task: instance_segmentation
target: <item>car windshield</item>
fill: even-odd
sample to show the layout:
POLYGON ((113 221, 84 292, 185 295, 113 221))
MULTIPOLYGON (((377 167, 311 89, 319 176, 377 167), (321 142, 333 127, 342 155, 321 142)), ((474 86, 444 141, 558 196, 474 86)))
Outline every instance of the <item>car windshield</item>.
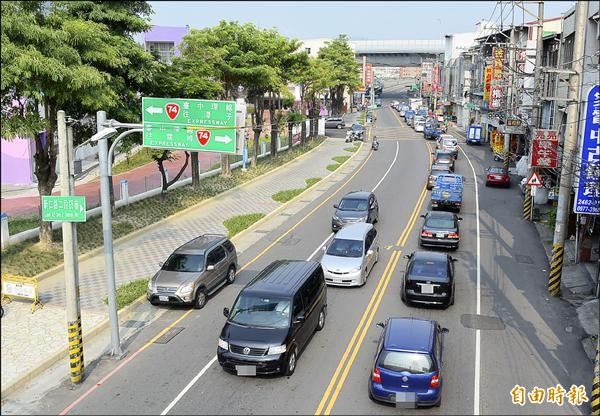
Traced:
POLYGON ((432 170, 430 174, 432 176, 437 176, 448 172, 448 170, 432 170))
POLYGON ((204 259, 204 255, 173 254, 172 254, 163 266, 162 270, 168 271, 181 272, 199 272, 203 271, 204 259))
POLYGON ((446 146, 455 146, 457 144, 457 140, 455 139, 444 139, 443 141, 443 145, 446 146))
POLYGON ((437 160, 452 159, 453 157, 451 153, 437 153, 436 158, 437 160))
POLYGON ((503 174, 507 172, 501 167, 490 167, 489 170, 490 173, 499 174, 503 174))
POLYGON ((439 261, 423 260, 418 259, 413 261, 409 269, 408 274, 411 278, 420 277, 434 280, 437 279, 445 281, 448 276, 447 264, 443 261, 439 261))
POLYGON ((366 211, 368 207, 368 201, 365 199, 358 199, 344 198, 339 205, 339 209, 343 211, 366 211))
POLYGON ((229 316, 229 320, 234 323, 245 326, 273 328, 284 328, 289 326, 290 320, 290 299, 284 298, 245 295, 242 293, 238 298, 229 316))
POLYGON ((450 218, 430 217, 428 217, 426 221, 425 225, 427 228, 440 229, 453 229, 455 228, 454 224, 454 220, 450 218))
POLYGON ((328 248, 326 254, 334 256, 343 257, 350 257, 357 258, 362 256, 363 250, 363 245, 361 240, 357 240, 339 239, 335 238, 332 242, 328 248))
POLYGON ((433 362, 431 358, 428 354, 421 353, 407 352, 391 351, 383 350, 380 355, 378 362, 378 366, 384 369, 396 372, 408 372, 414 374, 425 374, 433 371, 433 362))

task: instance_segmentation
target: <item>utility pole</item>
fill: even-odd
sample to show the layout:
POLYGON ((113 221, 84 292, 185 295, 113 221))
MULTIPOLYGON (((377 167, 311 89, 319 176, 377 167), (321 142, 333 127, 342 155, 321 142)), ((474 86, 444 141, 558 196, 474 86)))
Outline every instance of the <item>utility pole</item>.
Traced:
MULTIPOLYGON (((108 163, 113 163, 108 158, 108 147, 107 138, 98 139, 101 194, 102 221, 104 248, 105 268, 107 287, 107 292, 111 341, 111 350, 110 355, 120 357, 124 356, 120 343, 120 339, 117 308, 113 244, 112 225, 112 214, 110 198, 110 189, 112 186, 108 172, 108 163)), ((105 129, 106 115, 106 111, 98 111, 96 120, 97 124, 97 131, 100 132, 105 129)))
MULTIPOLYGON (((544 1, 538 1, 538 7, 536 51, 534 79, 534 83, 532 117, 532 127, 536 129, 540 127, 541 101, 542 91, 542 76, 543 32, 544 8, 544 1)), ((526 186, 523 213, 524 220, 531 221, 533 216, 533 207, 534 203, 530 186, 526 186)), ((533 172, 533 168, 529 168, 527 178, 530 178, 533 172)), ((532 143, 533 139, 529 142, 532 143)))
POLYGON ((509 56, 509 72, 507 92, 506 102, 505 107, 506 111, 505 117, 504 149, 504 157, 503 164, 505 169, 508 170, 510 165, 510 143, 511 135, 509 131, 508 120, 513 114, 514 110, 514 94, 515 96, 514 80, 516 44, 516 31, 514 25, 512 25, 510 33, 510 43, 507 49, 509 56))
MULTIPOLYGON (((83 380, 84 370, 83 346, 79 292, 77 256, 76 235, 76 223, 64 221, 62 225, 62 230, 66 295, 66 312, 68 335, 68 351, 70 360, 70 378, 72 383, 79 383, 83 380)), ((72 130, 69 136, 67 132, 65 111, 59 110, 57 116, 59 146, 60 180, 61 196, 72 196, 74 187, 71 183, 71 165, 69 161, 73 147, 72 142, 72 130)))
POLYGON ((554 234, 552 255, 548 285, 548 290, 552 296, 559 296, 564 255, 564 241, 566 236, 572 180, 573 158, 577 143, 578 118, 580 103, 581 80, 583 75, 585 34, 586 34, 587 6, 587 0, 578 0, 576 7, 575 37, 574 41, 572 73, 569 78, 566 128, 563 149, 563 159, 561 172, 559 180, 559 193, 554 234))

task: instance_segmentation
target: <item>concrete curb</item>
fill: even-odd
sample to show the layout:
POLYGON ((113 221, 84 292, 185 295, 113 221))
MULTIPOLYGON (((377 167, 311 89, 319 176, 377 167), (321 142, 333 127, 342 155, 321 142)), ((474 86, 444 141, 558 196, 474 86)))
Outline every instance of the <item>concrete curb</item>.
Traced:
MULTIPOLYGON (((307 152, 264 174, 259 176, 216 195, 210 198, 203 200, 196 204, 175 213, 152 224, 121 237, 113 241, 113 246, 127 241, 141 234, 152 230, 170 220, 176 216, 185 214, 190 211, 199 207, 204 204, 211 202, 215 199, 232 192, 236 191, 239 187, 251 184, 255 181, 275 172, 287 166, 287 165, 304 157, 315 151, 323 145, 327 139, 327 137, 323 142, 314 148, 307 152)), ((62 269, 64 265, 60 264, 35 276, 39 282, 53 276, 62 269)), ((79 256, 77 261, 81 262, 102 252, 104 246, 101 246, 79 256)))
MULTIPOLYGON (((19 378, 7 384, 7 386, 2 388, 0 395, 3 397, 19 389, 61 360, 68 358, 68 349, 66 346, 64 350, 60 350, 53 354, 37 366, 38 367, 33 368, 19 378)), ((146 298, 146 294, 144 294, 125 307, 118 311, 119 322, 129 317, 133 309, 142 303, 146 298)), ((88 342, 95 337, 100 334, 103 330, 107 328, 110 320, 106 319, 88 331, 83 333, 83 339, 88 342)))
MULTIPOLYGON (((4 396, 14 392, 64 358, 68 357, 68 350, 66 347, 65 350, 59 351, 48 358, 37 367, 32 369, 18 379, 8 384, 7 387, 3 388, 0 394, 4 396)), ((299 197, 309 191, 314 189, 314 184, 289 201, 285 202, 279 207, 269 213, 246 229, 231 238, 233 242, 255 229, 260 225, 286 208, 293 203, 297 201, 299 197)), ((144 294, 130 304, 121 309, 118 314, 120 322, 128 317, 135 308, 146 300, 146 294, 144 294)), ((109 320, 105 319, 86 333, 82 334, 87 343, 98 335, 109 326, 109 320)), ((362 149, 364 143, 361 143, 359 148, 344 162, 337 169, 321 179, 321 182, 330 177, 341 172, 341 168, 356 157, 362 149)), ((286 165, 307 155, 319 148, 325 141, 321 144, 308 152, 265 174, 269 174, 286 166, 286 165)), ((147 231, 160 223, 160 222, 132 233, 133 234, 139 231, 147 231)), ((246 185, 264 176, 262 175, 238 186, 246 185)), ((194 206, 179 212, 178 214, 197 206, 211 199, 200 202, 200 203, 194 206)), ((212 198, 215 198, 228 192, 236 189, 236 187, 212 198)), ((132 235, 128 235, 114 241, 120 241, 132 235)), ((160 221, 166 221, 170 216, 160 221)), ((85 255, 79 257, 82 259, 85 255)))

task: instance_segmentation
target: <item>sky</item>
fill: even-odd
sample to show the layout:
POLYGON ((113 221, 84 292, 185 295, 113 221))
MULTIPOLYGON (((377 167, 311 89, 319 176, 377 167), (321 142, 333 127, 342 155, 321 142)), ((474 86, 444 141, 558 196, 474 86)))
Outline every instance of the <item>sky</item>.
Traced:
MULTIPOLYGON (((151 21, 152 25, 167 26, 183 26, 188 25, 192 28, 202 28, 216 25, 221 20, 235 20, 241 23, 250 22, 263 29, 274 28, 287 37, 300 39, 333 38, 342 33, 347 34, 352 40, 381 39, 440 39, 446 34, 474 31, 476 22, 485 19, 510 25, 513 18, 516 25, 535 19, 515 6, 513 13, 508 1, 501 2, 504 6, 503 20, 496 1, 446 1, 442 2, 390 1, 305 1, 220 1, 150 1, 154 11, 151 21)), ((558 17, 574 5, 576 1, 544 1, 544 18, 558 17)), ((537 14, 537 2, 524 2, 526 10, 537 14)))

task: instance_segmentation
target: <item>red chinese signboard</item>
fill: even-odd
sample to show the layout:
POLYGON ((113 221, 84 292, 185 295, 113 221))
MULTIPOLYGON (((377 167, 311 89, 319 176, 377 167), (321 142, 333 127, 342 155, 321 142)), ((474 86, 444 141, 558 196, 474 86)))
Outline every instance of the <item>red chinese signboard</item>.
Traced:
POLYGON ((373 75, 372 64, 367 64, 366 67, 366 85, 368 86, 372 85, 373 79, 373 75))
POLYGON ((498 109, 502 107, 504 95, 503 78, 505 54, 506 52, 505 48, 494 47, 492 50, 492 71, 490 91, 489 109, 498 109))
POLYGON ((490 101, 491 88, 492 72, 492 68, 491 66, 487 66, 485 67, 484 88, 484 92, 483 99, 484 101, 489 103, 490 101))
POLYGON ((556 130, 547 130, 537 129, 535 132, 532 148, 531 167, 552 168, 556 168, 558 163, 558 155, 557 151, 559 143, 556 130))
POLYGON ((501 86, 494 85, 490 86, 490 97, 489 108, 492 109, 498 109, 502 107, 503 99, 503 87, 501 86))

